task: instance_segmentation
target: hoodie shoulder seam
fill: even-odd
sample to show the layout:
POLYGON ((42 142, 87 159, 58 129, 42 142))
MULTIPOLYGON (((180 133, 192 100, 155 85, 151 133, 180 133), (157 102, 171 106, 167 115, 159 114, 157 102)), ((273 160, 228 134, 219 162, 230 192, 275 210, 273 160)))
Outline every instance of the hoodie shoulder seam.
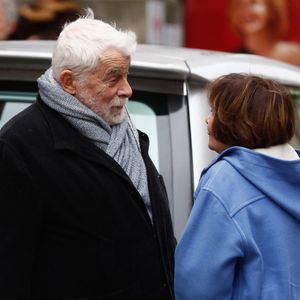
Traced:
POLYGON ((265 198, 265 195, 260 195, 255 197, 254 197, 242 203, 238 206, 235 208, 229 213, 231 217, 233 217, 241 210, 247 206, 253 203, 254 202, 258 201, 265 198))

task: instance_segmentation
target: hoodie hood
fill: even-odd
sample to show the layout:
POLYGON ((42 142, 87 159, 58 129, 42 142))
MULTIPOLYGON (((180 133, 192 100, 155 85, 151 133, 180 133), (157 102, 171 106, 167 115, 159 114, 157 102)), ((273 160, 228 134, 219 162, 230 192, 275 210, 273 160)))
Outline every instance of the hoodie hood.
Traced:
MULTIPOLYGON (((291 215, 298 220, 300 220, 300 159, 292 160, 288 161, 279 159, 242 147, 231 147, 222 152, 212 163, 208 168, 204 169, 202 175, 206 173, 211 167, 219 161, 224 160, 227 162, 242 176, 265 195, 283 209, 287 211, 291 215)), ((300 152, 297 151, 298 156, 300 157, 300 152)))

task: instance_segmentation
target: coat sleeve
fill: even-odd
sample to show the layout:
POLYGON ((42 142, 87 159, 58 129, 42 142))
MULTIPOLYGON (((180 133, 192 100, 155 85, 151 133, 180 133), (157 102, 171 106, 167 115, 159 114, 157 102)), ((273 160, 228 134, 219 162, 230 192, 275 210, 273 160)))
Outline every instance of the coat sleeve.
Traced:
POLYGON ((245 242, 234 222, 229 215, 219 198, 215 196, 212 192, 204 190, 200 190, 182 238, 180 241, 176 250, 175 262, 175 286, 176 300, 228 300, 232 299, 233 291, 234 275, 237 260, 243 256, 244 250, 245 242))
POLYGON ((39 211, 33 185, 29 175, 22 161, 10 147, 0 142, 0 271, 0 299, 29 299, 32 268, 38 233, 38 219, 39 211))

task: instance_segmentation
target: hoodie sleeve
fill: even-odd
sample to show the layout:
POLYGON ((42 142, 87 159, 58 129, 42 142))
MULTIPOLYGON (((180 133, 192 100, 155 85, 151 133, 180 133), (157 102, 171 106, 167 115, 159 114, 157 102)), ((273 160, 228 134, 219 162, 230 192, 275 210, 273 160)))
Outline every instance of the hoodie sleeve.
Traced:
POLYGON ((228 300, 232 299, 235 267, 239 258, 243 256, 243 239, 236 225, 226 210, 220 198, 208 190, 201 189, 198 195, 183 236, 178 245, 176 250, 175 267, 175 286, 176 300, 228 300))

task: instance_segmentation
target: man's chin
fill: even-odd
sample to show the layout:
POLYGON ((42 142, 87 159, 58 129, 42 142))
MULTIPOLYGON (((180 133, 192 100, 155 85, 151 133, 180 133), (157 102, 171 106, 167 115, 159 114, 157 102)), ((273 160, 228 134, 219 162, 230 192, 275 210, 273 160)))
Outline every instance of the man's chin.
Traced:
POLYGON ((125 112, 124 109, 121 113, 117 114, 109 115, 111 116, 107 117, 105 121, 110 125, 110 126, 115 125, 122 123, 125 118, 125 112))

